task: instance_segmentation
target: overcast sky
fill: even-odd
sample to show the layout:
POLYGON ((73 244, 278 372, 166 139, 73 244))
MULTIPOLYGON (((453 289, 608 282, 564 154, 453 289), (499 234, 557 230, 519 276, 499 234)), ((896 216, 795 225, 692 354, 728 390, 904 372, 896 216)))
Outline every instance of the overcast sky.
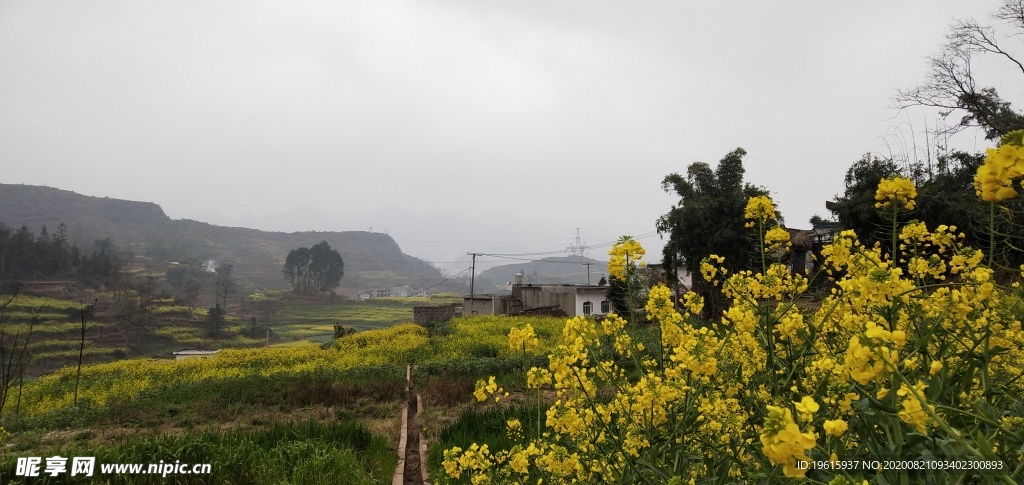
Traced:
MULTIPOLYGON (((655 220, 677 200, 660 189, 660 180, 698 160, 713 164, 737 146, 748 150, 746 181, 767 187, 791 227, 807 227, 812 214, 828 215, 823 202, 842 192, 844 171, 866 151, 884 155, 924 141, 924 125, 935 122, 932 112, 892 110, 891 95, 924 79, 927 56, 936 54, 952 19, 973 17, 986 23, 996 1, 739 2, 463 1, 175 1, 61 2, 0 0, 0 182, 45 185, 85 194, 157 202, 170 217, 272 230, 387 230, 407 253, 432 261, 468 261, 466 251, 512 253, 563 250, 580 227, 585 242, 596 245, 626 234, 651 234, 655 220)), ((1024 93, 1010 66, 992 62, 983 80, 1014 103, 1024 93)), ((984 138, 969 132, 954 142, 970 151, 986 147, 984 138)), ((655 260, 662 244, 655 235, 642 240, 655 260)), ((607 260, 607 247, 591 249, 591 256, 607 260)), ((455 272, 465 264, 442 265, 455 272)))

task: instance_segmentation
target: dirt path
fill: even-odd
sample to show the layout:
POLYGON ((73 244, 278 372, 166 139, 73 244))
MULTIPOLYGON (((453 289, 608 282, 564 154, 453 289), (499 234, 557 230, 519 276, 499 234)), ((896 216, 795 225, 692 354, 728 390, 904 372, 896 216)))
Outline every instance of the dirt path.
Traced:
POLYGON ((420 450, 420 429, 417 418, 418 414, 418 404, 415 392, 410 392, 407 404, 408 409, 407 420, 407 438, 405 456, 404 485, 422 485, 420 450))
POLYGON ((419 485, 430 484, 425 479, 426 475, 423 460, 425 456, 425 447, 421 450, 421 427, 418 422, 418 416, 421 401, 415 390, 412 380, 412 365, 408 365, 407 370, 407 401, 402 413, 404 419, 399 447, 404 449, 398 450, 399 462, 391 485, 419 485))

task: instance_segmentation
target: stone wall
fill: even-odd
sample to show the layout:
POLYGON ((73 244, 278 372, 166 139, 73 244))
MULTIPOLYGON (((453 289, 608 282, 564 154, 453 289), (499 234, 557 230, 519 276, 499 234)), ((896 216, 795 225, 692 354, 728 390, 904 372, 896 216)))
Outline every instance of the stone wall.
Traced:
POLYGON ((456 304, 441 306, 421 306, 413 308, 414 320, 415 324, 423 325, 444 322, 462 314, 462 306, 456 304))

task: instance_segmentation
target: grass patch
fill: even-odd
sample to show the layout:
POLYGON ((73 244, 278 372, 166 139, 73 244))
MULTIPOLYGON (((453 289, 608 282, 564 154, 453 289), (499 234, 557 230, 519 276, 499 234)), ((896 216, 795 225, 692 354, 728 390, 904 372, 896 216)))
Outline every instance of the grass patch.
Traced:
MULTIPOLYGON (((62 350, 53 350, 33 353, 33 363, 37 362, 41 365, 50 360, 77 360, 79 354, 78 343, 72 343, 73 345, 66 349, 62 350)), ((122 348, 108 347, 91 347, 87 344, 82 351, 82 356, 92 358, 120 355, 125 353, 126 349, 122 348)))
POLYGON ((361 331, 387 328, 398 324, 412 322, 413 318, 413 307, 428 304, 429 298, 404 299, 400 298, 380 298, 357 302, 339 302, 335 303, 286 300, 277 316, 271 322, 273 334, 288 340, 308 340, 312 342, 323 343, 330 342, 334 336, 334 325, 341 325, 361 331))
MULTIPOLYGON (((386 439, 374 435, 364 426, 350 419, 326 423, 311 421, 292 423, 278 423, 259 429, 212 431, 193 434, 129 437, 114 446, 84 449, 72 445, 49 451, 43 455, 60 454, 64 456, 96 456, 98 468, 101 463, 210 463, 213 474, 176 475, 171 478, 124 474, 103 476, 109 484, 152 483, 205 484, 209 483, 269 485, 282 484, 354 483, 361 484, 388 483, 397 461, 395 452, 386 439)), ((37 483, 84 483, 65 474, 41 480, 37 483)), ((4 461, 3 471, 8 477, 13 475, 17 459, 12 455, 4 461)))

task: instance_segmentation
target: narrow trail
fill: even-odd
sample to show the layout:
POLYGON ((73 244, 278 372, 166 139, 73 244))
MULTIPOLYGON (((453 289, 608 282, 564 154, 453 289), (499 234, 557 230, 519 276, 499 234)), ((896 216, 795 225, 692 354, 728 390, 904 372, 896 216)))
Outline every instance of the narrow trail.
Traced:
POLYGON ((417 421, 418 411, 417 397, 414 393, 410 392, 409 397, 406 404, 408 409, 406 426, 408 432, 405 453, 405 462, 404 485, 419 485, 423 484, 421 473, 420 450, 420 428, 417 421))
POLYGON ((418 420, 418 416, 421 406, 421 397, 416 393, 412 380, 412 365, 407 366, 407 375, 406 404, 402 413, 403 420, 398 451, 398 457, 399 461, 393 477, 392 485, 422 485, 429 484, 425 463, 426 447, 421 445, 422 441, 422 432, 418 420))

